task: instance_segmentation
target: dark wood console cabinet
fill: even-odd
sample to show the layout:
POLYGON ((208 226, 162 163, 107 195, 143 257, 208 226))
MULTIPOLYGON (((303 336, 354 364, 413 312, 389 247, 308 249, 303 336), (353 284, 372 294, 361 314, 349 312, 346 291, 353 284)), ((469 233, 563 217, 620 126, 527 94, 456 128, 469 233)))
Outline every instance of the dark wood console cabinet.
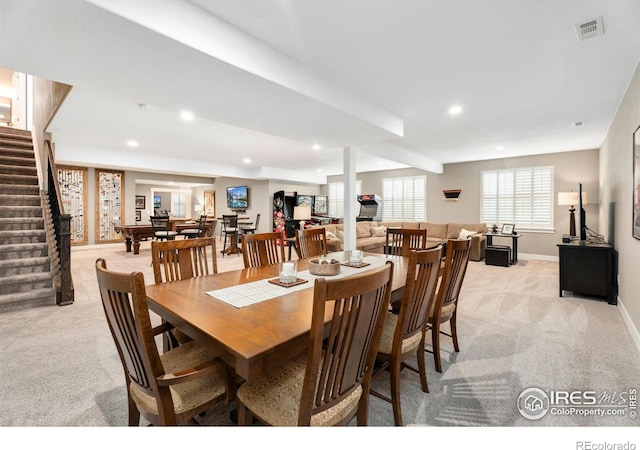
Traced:
POLYGON ((576 294, 606 298, 609 304, 617 305, 617 253, 613 247, 607 243, 575 242, 559 244, 559 294, 561 298, 564 290, 571 291, 576 294))

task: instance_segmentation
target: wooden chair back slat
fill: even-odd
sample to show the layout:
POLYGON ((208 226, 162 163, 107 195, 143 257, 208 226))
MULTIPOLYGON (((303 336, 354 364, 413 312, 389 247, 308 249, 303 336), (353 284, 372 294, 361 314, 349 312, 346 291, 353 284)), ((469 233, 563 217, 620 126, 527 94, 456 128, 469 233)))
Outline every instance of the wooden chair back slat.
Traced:
POLYGON ((245 268, 250 268, 279 263, 285 261, 284 246, 284 237, 282 232, 270 232, 266 233, 260 233, 244 235, 242 241, 242 251, 245 268))
POLYGON ((296 230, 296 250, 299 258, 301 259, 326 255, 327 253, 326 229, 322 227, 318 228, 313 228, 305 230, 296 230))
POLYGON ((386 254, 408 257, 411 250, 421 250, 426 249, 427 239, 427 230, 393 228, 387 228, 385 251, 386 254))
POLYGON ((213 237, 166 241, 152 241, 152 263, 154 274, 154 280, 156 284, 181 280, 198 276, 202 276, 217 272, 216 245, 213 237))

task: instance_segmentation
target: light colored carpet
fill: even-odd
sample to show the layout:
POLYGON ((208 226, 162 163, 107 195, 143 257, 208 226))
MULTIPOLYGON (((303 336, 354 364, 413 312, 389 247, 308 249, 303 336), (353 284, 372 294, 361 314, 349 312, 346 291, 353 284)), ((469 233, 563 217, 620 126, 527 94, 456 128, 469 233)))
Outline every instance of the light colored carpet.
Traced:
MULTIPOLYGON (((408 370, 402 371, 402 405, 405 424, 432 426, 638 426, 638 419, 623 417, 546 416, 535 422, 522 417, 516 407, 517 398, 524 388, 536 387, 546 390, 588 390, 600 393, 626 392, 639 386, 640 358, 617 308, 603 301, 574 297, 558 297, 558 264, 553 262, 530 260, 509 268, 488 266, 481 262, 470 262, 461 296, 458 328, 461 351, 455 354, 448 338, 444 337, 443 373, 435 373, 432 355, 426 354, 430 394, 421 392, 418 375, 408 370)), ((111 269, 121 271, 142 271, 148 284, 153 282, 149 243, 143 243, 140 255, 124 252, 124 244, 72 249, 72 264, 76 303, 65 307, 48 307, 1 314, 0 379, 0 426, 126 426, 127 412, 123 371, 104 317, 95 278, 94 263, 97 257, 105 257, 111 269)), ((370 426, 393 426, 391 405, 372 396, 370 403, 370 426)), ((229 414, 231 406, 218 406, 202 419, 206 425, 231 425, 229 414)), ((218 259, 220 272, 242 267, 242 256, 231 255, 218 259)), ((377 390, 388 393, 388 377, 384 374, 374 383, 377 390)))

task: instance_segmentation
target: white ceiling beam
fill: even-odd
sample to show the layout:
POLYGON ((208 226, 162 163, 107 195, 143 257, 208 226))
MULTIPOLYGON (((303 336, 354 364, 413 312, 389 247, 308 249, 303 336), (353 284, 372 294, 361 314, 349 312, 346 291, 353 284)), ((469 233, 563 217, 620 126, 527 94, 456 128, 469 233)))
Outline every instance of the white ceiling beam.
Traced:
POLYGON ((393 161, 404 164, 408 166, 438 174, 443 174, 443 164, 440 162, 428 157, 422 156, 415 150, 411 151, 401 147, 400 145, 392 143, 383 142, 381 143, 369 144, 356 147, 363 152, 393 161))
POLYGON ((319 102, 351 115, 401 138, 404 133, 404 122, 402 118, 370 102, 358 97, 349 90, 335 84, 291 58, 268 46, 263 42, 236 28, 189 2, 180 0, 86 0, 97 6, 161 34, 224 62, 319 102))

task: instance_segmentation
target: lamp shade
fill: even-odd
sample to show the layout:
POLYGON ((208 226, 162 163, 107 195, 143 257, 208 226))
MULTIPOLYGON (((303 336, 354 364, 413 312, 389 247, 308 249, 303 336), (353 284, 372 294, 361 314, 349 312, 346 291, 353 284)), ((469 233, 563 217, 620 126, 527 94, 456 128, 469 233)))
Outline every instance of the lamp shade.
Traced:
POLYGON ((307 220, 311 219, 311 207, 309 206, 297 206, 295 207, 294 208, 294 215, 293 219, 296 220, 307 220))
MULTIPOLYGON (((578 192, 571 191, 569 192, 558 192, 558 205, 562 206, 565 205, 571 206, 575 206, 579 204, 579 196, 578 192)), ((587 193, 582 191, 582 205, 587 204, 587 193)))
POLYGON ((194 206, 194 210, 197 212, 199 212, 203 211, 203 205, 198 204, 194 206))

